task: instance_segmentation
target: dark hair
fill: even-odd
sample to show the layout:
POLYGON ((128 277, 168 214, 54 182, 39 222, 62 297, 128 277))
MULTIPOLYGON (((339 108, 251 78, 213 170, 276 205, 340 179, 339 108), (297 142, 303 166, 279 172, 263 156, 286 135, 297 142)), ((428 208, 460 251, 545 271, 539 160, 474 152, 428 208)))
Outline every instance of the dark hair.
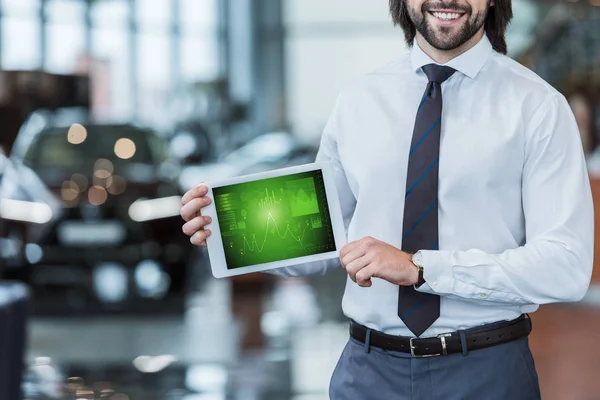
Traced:
MULTIPOLYGON (((507 54, 507 46, 505 36, 506 29, 513 16, 512 5, 511 0, 494 0, 494 5, 490 7, 485 22, 485 31, 491 43, 494 50, 503 54, 507 54)), ((390 12, 395 25, 400 25, 404 32, 407 45, 412 46, 416 33, 416 29, 409 15, 407 4, 407 0, 389 0, 390 12)))

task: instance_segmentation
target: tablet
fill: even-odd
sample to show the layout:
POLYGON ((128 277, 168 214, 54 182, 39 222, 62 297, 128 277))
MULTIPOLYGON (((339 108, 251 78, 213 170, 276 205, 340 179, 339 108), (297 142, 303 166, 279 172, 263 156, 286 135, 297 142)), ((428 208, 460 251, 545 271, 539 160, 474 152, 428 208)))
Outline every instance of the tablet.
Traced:
POLYGON ((212 232, 207 241, 208 252, 213 275, 217 278, 227 277, 339 257, 339 251, 346 241, 345 231, 332 169, 330 163, 320 162, 248 175, 207 183, 209 196, 213 201, 202 210, 202 214, 212 217, 212 222, 205 227, 212 232))

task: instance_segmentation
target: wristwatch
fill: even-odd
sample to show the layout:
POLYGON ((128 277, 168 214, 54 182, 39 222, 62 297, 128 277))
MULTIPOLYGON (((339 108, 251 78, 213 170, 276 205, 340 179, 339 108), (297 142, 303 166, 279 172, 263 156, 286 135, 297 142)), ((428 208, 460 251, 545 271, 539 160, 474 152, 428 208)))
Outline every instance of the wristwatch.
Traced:
POLYGON ((412 263, 417 267, 418 271, 418 281, 415 287, 420 287, 421 285, 425 283, 425 281, 423 275, 423 266, 422 255, 421 251, 416 251, 418 252, 414 253, 411 259, 412 263))

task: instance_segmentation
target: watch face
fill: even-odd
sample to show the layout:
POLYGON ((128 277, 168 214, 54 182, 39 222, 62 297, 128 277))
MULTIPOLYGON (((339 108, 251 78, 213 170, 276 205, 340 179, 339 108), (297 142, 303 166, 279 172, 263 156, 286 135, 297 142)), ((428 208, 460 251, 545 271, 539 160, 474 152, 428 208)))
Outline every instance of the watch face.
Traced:
POLYGON ((413 261, 416 265, 421 266, 422 266, 422 255, 420 251, 419 251, 413 255, 412 258, 413 261))

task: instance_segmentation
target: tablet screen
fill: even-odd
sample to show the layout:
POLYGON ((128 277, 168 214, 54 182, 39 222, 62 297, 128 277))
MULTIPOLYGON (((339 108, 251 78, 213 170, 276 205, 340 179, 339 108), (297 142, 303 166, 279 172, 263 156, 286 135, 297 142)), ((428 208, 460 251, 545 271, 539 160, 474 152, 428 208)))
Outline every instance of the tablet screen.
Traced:
POLYGON ((330 217, 322 171, 322 169, 213 188, 214 201, 228 270, 235 268, 335 251, 336 247, 330 217))

